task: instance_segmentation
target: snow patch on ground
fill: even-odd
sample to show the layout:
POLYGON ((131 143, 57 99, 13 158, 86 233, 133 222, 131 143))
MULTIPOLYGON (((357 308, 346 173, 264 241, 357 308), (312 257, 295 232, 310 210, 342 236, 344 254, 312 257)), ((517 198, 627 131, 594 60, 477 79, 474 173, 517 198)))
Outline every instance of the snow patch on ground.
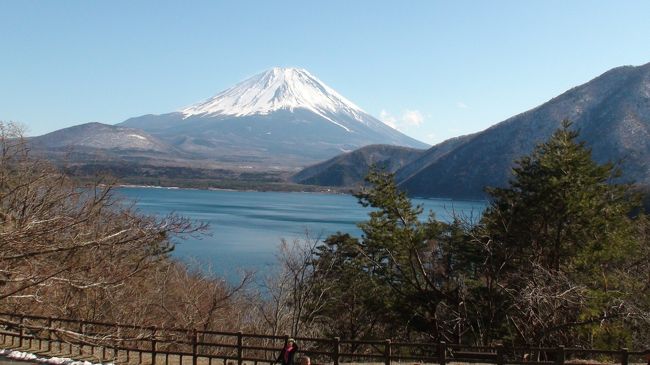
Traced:
MULTIPOLYGON (((95 364, 89 361, 77 361, 69 358, 51 357, 39 357, 35 354, 8 349, 0 349, 0 355, 11 359, 23 361, 28 361, 46 364, 61 365, 102 365, 101 363, 95 364)), ((113 365, 113 363, 105 363, 104 365, 113 365)))
POLYGON ((127 137, 133 137, 141 140, 145 140, 146 142, 147 138, 146 137, 136 134, 128 134, 127 137))

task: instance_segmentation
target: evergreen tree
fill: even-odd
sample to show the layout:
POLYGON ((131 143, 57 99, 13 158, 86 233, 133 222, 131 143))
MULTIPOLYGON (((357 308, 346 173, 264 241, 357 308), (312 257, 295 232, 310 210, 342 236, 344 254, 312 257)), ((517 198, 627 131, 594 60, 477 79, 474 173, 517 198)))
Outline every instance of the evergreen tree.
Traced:
POLYGON ((385 287, 378 285, 369 272, 363 254, 359 249, 359 240, 347 234, 337 233, 329 237, 317 248, 313 280, 319 288, 317 292, 321 293, 322 300, 315 312, 315 320, 322 328, 323 334, 329 337, 337 337, 355 339, 363 339, 393 336, 385 331, 385 324, 392 321, 383 310, 384 306, 383 300, 389 296, 385 287))
POLYGON ((327 298, 321 312, 325 317, 340 321, 336 326, 345 333, 361 337, 407 336, 412 332, 423 334, 429 339, 455 341, 461 330, 458 326, 459 281, 455 279, 451 270, 456 264, 456 260, 448 256, 454 251, 447 248, 452 240, 456 239, 459 227, 436 221, 432 213, 426 221, 421 219, 422 207, 412 205, 407 195, 397 189, 392 175, 373 168, 366 178, 369 185, 356 195, 361 205, 374 208, 369 214, 369 219, 359 224, 363 234, 360 240, 340 233, 329 237, 319 249, 316 262, 316 279, 328 285, 335 283, 326 293, 327 298))
POLYGON ((420 219, 423 210, 421 206, 414 206, 404 192, 398 190, 394 182, 393 175, 373 168, 365 179, 372 188, 362 190, 356 195, 361 205, 376 208, 369 215, 369 220, 358 224, 363 232, 360 248, 367 263, 367 270, 375 281, 389 289, 391 295, 384 299, 386 311, 393 314, 405 328, 427 333, 434 338, 441 339, 445 330, 436 313, 441 302, 451 297, 455 287, 449 287, 450 281, 445 279, 446 271, 444 263, 442 247, 439 240, 446 228, 445 224, 435 220, 433 214, 424 223, 420 219))
MULTIPOLYGON (((579 133, 571 129, 571 123, 566 120, 547 142, 538 145, 532 153, 517 161, 509 187, 488 190, 493 199, 484 214, 477 235, 483 237, 482 246, 492 260, 486 276, 495 281, 502 290, 500 295, 494 294, 489 300, 500 302, 493 306, 503 310, 499 318, 509 318, 510 336, 525 341, 547 342, 576 340, 579 333, 590 339, 612 337, 613 332, 620 335, 620 317, 627 313, 621 306, 629 293, 622 290, 629 278, 621 270, 634 252, 640 250, 635 235, 635 225, 629 214, 639 206, 639 200, 630 193, 630 186, 613 182, 619 174, 612 164, 597 164, 592 160, 590 150, 577 140, 579 133), (561 293, 565 293, 565 299, 558 299, 561 293)), ((602 345, 614 345, 605 339, 602 345)))

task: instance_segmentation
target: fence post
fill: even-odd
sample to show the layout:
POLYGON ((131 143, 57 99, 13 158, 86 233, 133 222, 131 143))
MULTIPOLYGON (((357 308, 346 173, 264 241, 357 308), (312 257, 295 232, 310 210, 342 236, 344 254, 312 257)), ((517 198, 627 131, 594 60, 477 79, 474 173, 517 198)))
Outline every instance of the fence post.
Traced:
POLYGON ((629 359, 628 349, 626 348, 621 348, 621 365, 628 365, 629 359))
POLYGON ((390 339, 386 339, 385 342, 385 348, 384 352, 385 360, 385 365, 390 365, 391 363, 391 358, 392 352, 391 345, 391 341, 390 339))
POLYGON ((193 365, 197 365, 197 360, 198 348, 197 342, 198 344, 198 334, 196 329, 193 329, 192 334, 192 363, 193 365))
POLYGON ((496 361, 497 365, 503 365, 504 363, 504 347, 502 344, 498 344, 496 347, 496 361))
POLYGON ((565 348, 563 345, 559 345, 556 351, 555 364, 558 365, 563 365, 565 361, 565 348))
POLYGON ((83 320, 79 322, 79 334, 80 334, 78 346, 79 346, 79 355, 82 355, 83 351, 83 338, 85 334, 85 325, 83 320))
POLYGON ((120 326, 119 323, 115 323, 115 340, 113 343, 113 361, 114 363, 118 361, 119 353, 119 343, 121 336, 120 326))
POLYGON ((333 365, 339 365, 340 359, 340 337, 334 337, 334 349, 333 360, 333 365))
POLYGON ((48 325, 47 336, 48 336, 47 339, 48 340, 47 349, 48 353, 51 353, 52 349, 52 348, 51 344, 53 339, 52 337, 52 333, 53 321, 52 317, 48 317, 48 322, 47 327, 48 325))
POLYGON ((447 347, 445 342, 443 341, 441 341, 438 345, 438 349, 439 361, 440 365, 445 365, 446 363, 446 359, 447 347))
POLYGON ((157 346, 156 333, 157 329, 154 325, 152 328, 151 326, 151 359, 152 365, 156 365, 157 350, 157 346))
POLYGON ((237 357, 238 365, 242 365, 243 359, 243 332, 238 330, 237 335, 237 357))
POLYGON ((20 318, 19 323, 20 327, 19 334, 19 348, 22 348, 23 344, 24 328, 24 316, 21 315, 20 318))

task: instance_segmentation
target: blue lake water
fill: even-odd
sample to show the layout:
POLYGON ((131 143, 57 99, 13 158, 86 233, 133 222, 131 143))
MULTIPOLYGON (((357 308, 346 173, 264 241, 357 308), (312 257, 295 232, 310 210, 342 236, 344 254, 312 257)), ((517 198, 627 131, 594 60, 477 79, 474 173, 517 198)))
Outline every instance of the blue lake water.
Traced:
MULTIPOLYGON (((305 237, 305 231, 313 237, 324 237, 338 231, 360 236, 361 232, 355 224, 366 219, 371 209, 362 207, 353 196, 346 195, 307 193, 262 192, 145 188, 119 188, 118 193, 127 199, 136 201, 137 208, 145 214, 165 215, 173 212, 192 219, 209 223, 211 235, 198 239, 176 240, 176 248, 173 255, 183 260, 195 261, 217 274, 233 280, 245 269, 263 273, 276 262, 276 254, 282 238, 289 240, 305 237)), ((454 212, 476 218, 485 207, 485 202, 429 199, 413 199, 414 204, 423 204, 425 212, 433 211, 439 220, 448 221, 454 212)))

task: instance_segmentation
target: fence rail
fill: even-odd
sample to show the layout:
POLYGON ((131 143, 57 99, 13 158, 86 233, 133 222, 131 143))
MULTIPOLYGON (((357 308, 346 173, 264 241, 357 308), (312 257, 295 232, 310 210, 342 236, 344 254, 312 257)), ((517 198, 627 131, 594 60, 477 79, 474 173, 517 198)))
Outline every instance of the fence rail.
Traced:
MULTIPOLYGON (((48 354, 66 355, 70 357, 85 358, 124 364, 179 365, 211 365, 219 363, 226 365, 273 364, 282 348, 289 339, 289 335, 279 336, 218 331, 206 331, 182 328, 161 328, 6 313, 0 313, 0 338, 5 345, 48 354)), ((445 365, 449 363, 480 363, 500 365, 545 365, 618 363, 622 365, 637 363, 650 364, 650 349, 642 351, 633 351, 623 348, 617 351, 607 350, 567 348, 561 346, 554 348, 490 347, 440 343, 407 343, 388 340, 368 341, 343 340, 337 337, 329 339, 319 338, 295 337, 300 345, 299 356, 311 356, 313 364, 371 363, 389 365, 393 363, 424 363, 445 365)))

